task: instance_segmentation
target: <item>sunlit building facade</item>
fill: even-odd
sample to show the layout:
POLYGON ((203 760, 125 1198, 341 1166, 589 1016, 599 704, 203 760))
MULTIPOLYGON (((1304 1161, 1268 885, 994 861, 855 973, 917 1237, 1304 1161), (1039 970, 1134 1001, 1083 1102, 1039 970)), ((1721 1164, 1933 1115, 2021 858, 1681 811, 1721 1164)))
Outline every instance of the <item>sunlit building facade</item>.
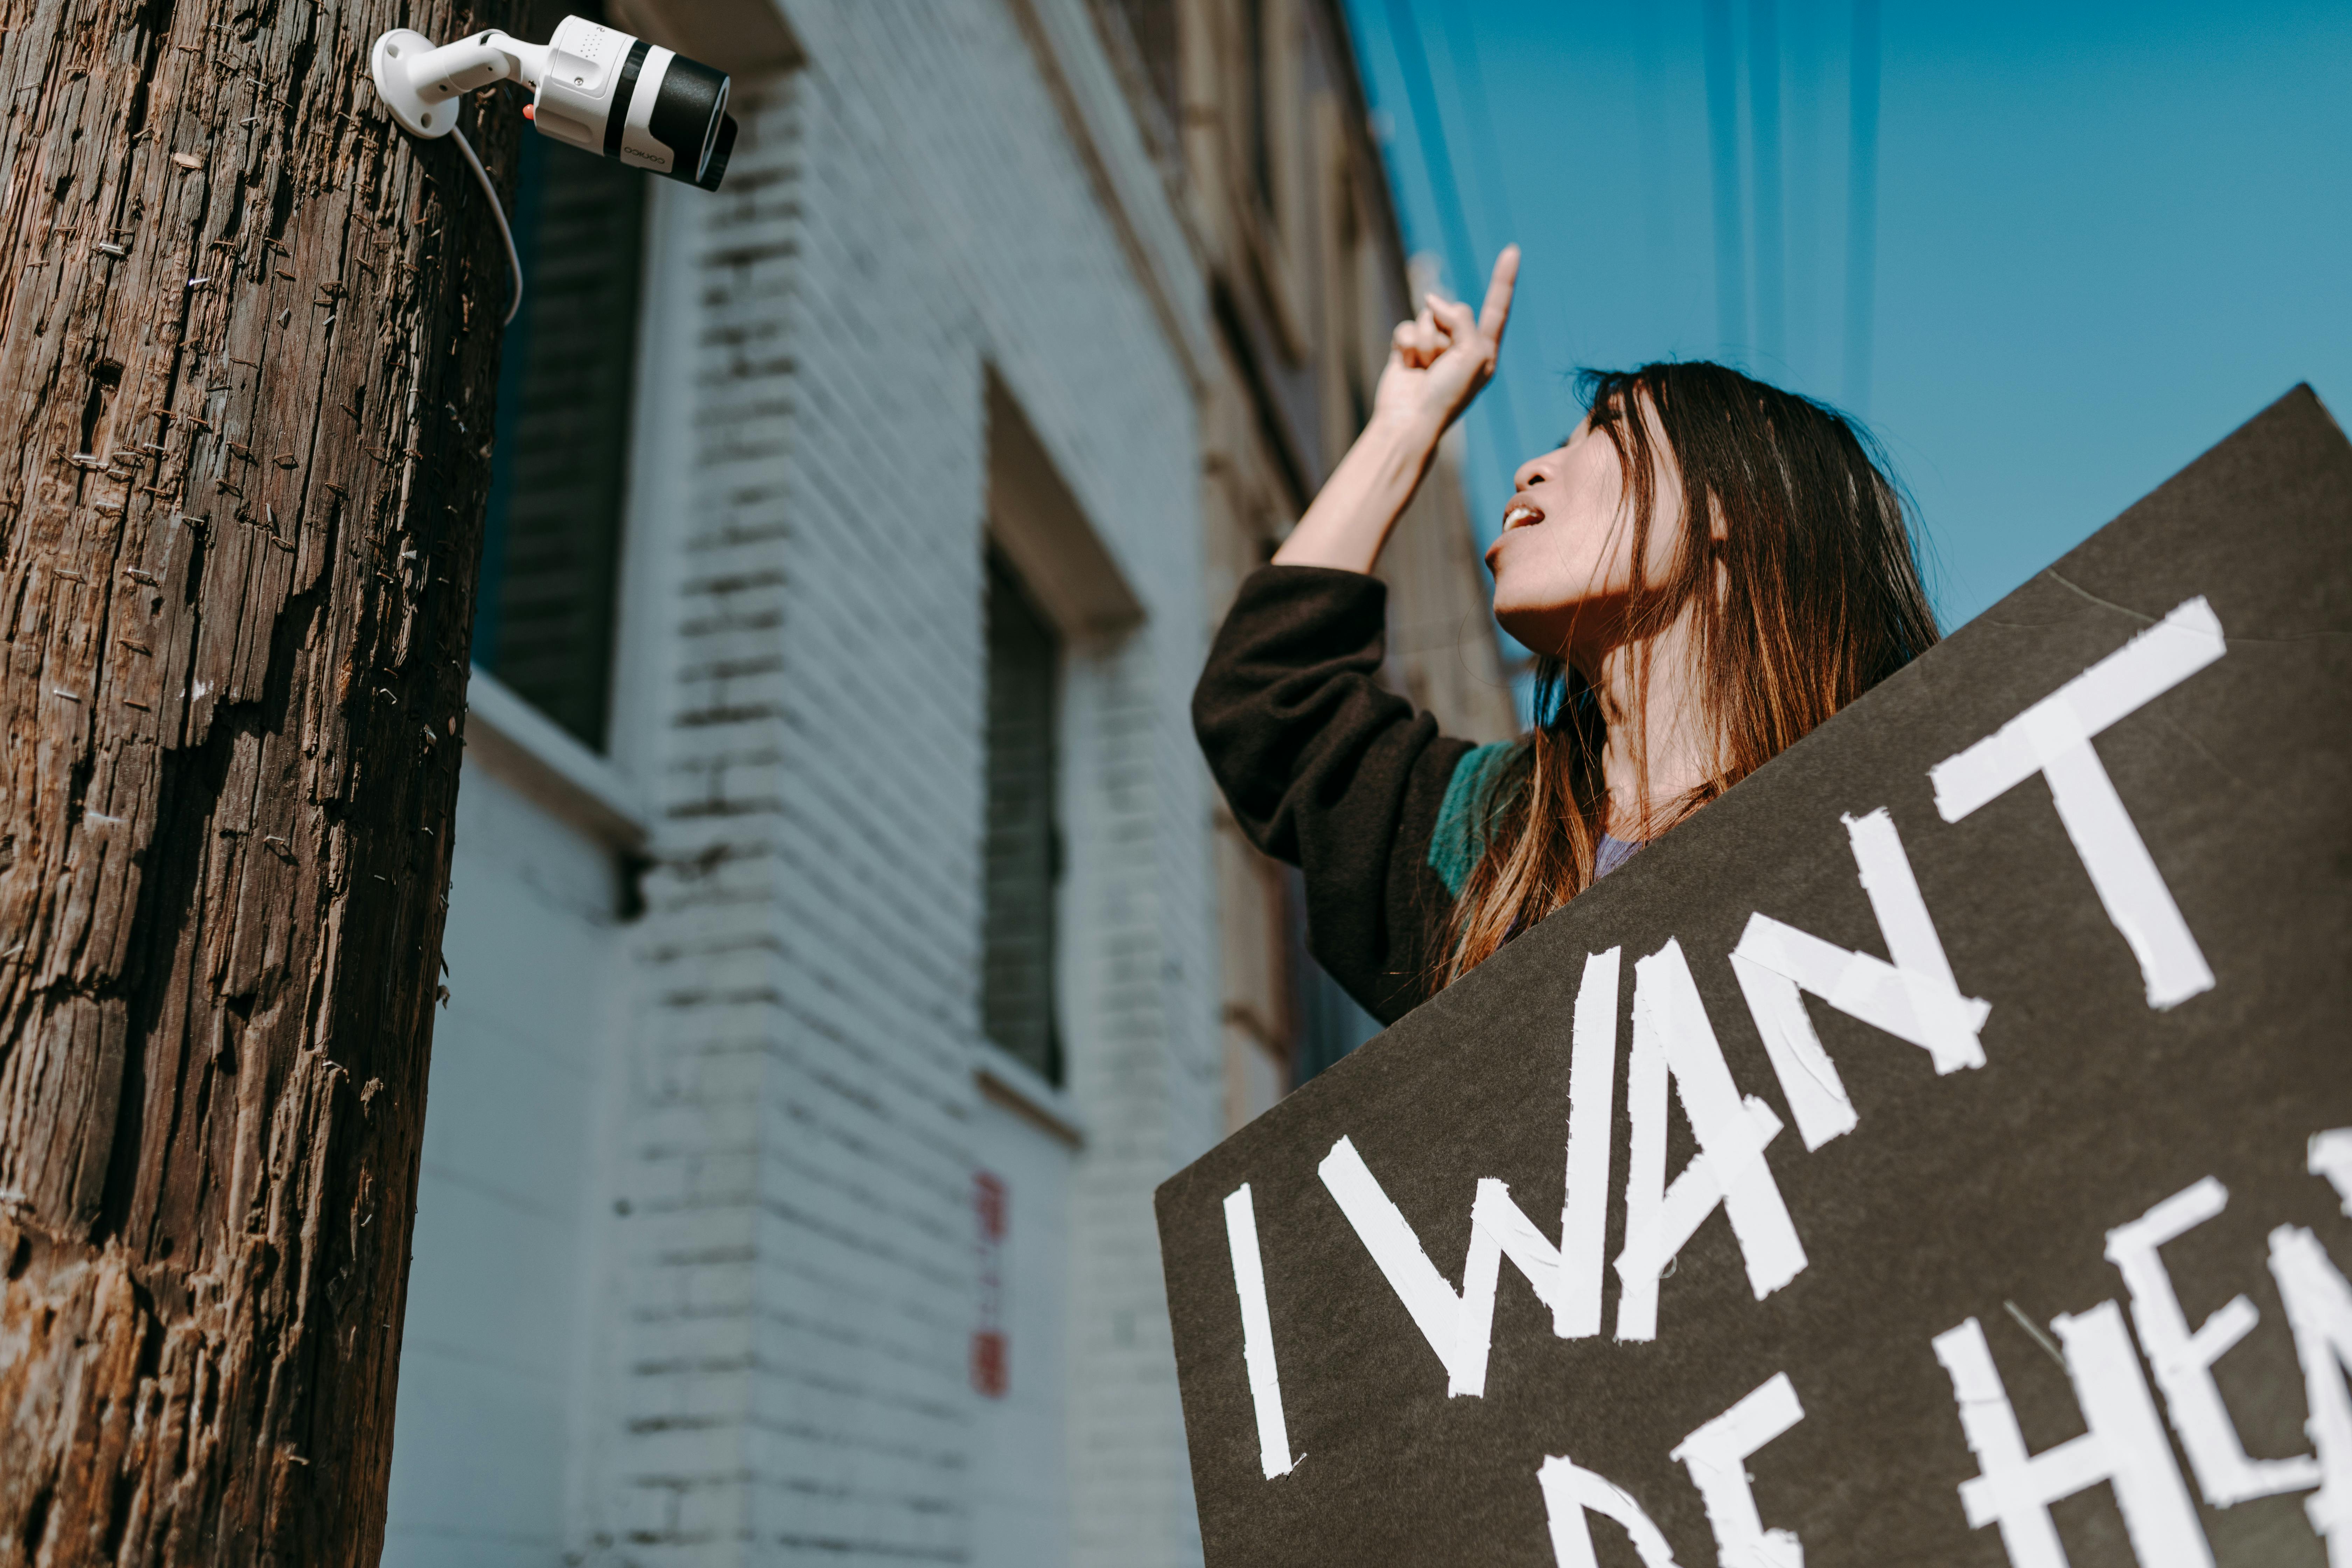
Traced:
MULTIPOLYGON (((1361 421, 1407 276, 1339 11, 1321 0, 994 0, 969 5, 645 0, 612 20, 730 69, 743 135, 720 194, 636 182, 552 146, 526 162, 515 215, 532 288, 508 346, 438 1034, 407 1312, 387 1563, 1195 1563, 1199 1552, 1150 1201, 1155 1184, 1361 1035, 1304 958, 1289 879, 1238 840, 1192 743, 1187 703, 1209 634, 1240 577, 1268 552, 1361 421)), ((1466 734, 1500 734, 1510 718, 1450 458, 1400 532, 1391 561, 1392 679, 1466 734)))

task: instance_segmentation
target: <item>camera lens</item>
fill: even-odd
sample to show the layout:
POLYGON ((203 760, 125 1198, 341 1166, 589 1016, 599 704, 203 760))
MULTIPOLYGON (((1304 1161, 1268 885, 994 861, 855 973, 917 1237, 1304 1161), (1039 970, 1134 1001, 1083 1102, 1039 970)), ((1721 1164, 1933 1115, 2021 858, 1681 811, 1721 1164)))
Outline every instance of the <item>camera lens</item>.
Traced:
POLYGON ((725 74, 683 57, 672 57, 658 86, 646 127, 654 138, 672 150, 672 175, 691 184, 704 184, 713 152, 729 120, 724 112, 730 81, 725 74))
POLYGON ((718 188, 727 167, 737 137, 738 124, 733 116, 721 113, 714 142, 702 174, 695 183, 704 190, 714 191, 718 188))

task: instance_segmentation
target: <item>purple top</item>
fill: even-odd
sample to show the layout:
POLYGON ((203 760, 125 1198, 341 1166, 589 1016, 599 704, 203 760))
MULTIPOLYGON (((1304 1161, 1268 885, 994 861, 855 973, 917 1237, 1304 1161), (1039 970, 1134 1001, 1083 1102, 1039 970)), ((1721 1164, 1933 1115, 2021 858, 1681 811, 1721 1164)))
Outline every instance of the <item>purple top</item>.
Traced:
POLYGON ((1596 881, 1622 866, 1644 847, 1644 841, 1625 841, 1604 833, 1601 839, 1596 855, 1594 877, 1596 881))

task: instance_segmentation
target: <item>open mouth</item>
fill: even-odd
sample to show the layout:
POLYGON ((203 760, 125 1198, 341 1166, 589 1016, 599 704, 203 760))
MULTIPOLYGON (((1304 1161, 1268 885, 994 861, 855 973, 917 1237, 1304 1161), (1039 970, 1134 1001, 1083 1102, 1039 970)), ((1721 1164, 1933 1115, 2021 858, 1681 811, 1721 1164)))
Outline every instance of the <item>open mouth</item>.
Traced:
POLYGON ((1516 501, 1507 510, 1502 521, 1503 531, 1507 532, 1517 527, 1531 525, 1542 521, 1545 515, 1540 509, 1530 502, 1516 501))

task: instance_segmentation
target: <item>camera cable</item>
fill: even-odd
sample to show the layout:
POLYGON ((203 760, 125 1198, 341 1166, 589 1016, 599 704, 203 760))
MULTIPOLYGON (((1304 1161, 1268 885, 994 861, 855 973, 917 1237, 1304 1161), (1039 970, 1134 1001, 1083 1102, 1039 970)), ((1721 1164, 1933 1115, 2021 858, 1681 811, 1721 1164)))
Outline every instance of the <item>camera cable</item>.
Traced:
POLYGON ((486 170, 462 129, 455 129, 452 132, 463 154, 488 199, 499 226, 512 270, 514 282, 513 296, 501 325, 510 324, 518 311, 524 290, 524 280, 518 252, 503 204, 486 170))

